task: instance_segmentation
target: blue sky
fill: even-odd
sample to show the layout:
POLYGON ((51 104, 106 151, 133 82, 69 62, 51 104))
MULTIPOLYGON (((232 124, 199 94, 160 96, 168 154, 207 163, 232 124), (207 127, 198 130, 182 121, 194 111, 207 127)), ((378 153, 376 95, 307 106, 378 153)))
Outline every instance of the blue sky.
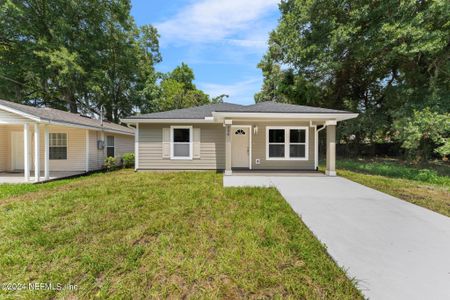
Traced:
POLYGON ((157 28, 161 36, 160 41, 163 62, 157 66, 158 71, 167 72, 183 62, 187 63, 194 70, 196 77, 195 84, 201 89, 212 96, 217 96, 221 94, 229 94, 228 102, 244 104, 254 103, 253 96, 260 89, 262 82, 262 73, 256 66, 267 49, 267 41, 269 32, 275 28, 279 17, 278 0, 146 0, 132 0, 132 13, 138 25, 151 24, 157 28))

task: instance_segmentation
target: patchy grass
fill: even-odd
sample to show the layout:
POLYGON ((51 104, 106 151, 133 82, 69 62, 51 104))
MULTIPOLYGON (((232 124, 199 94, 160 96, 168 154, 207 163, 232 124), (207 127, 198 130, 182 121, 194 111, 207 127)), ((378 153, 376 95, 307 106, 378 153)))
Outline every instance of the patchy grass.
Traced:
POLYGON ((450 186, 450 165, 447 163, 441 163, 433 162, 421 164, 413 164, 402 161, 391 159, 378 159, 364 160, 362 159, 356 160, 337 159, 337 168, 367 174, 406 179, 445 186, 450 186))
POLYGON ((337 171, 338 175, 391 195, 450 217, 450 186, 449 167, 445 165, 438 165, 428 164, 427 172, 423 171, 424 165, 415 167, 407 164, 394 161, 368 160, 369 161, 357 160, 338 160, 337 165, 338 169, 337 171), (435 174, 430 176, 423 174, 435 174))
POLYGON ((275 189, 241 188, 223 189, 221 175, 212 172, 182 173, 135 173, 126 170, 77 179, 59 186, 0 200, 0 277, 3 283, 21 283, 36 282, 70 284, 79 286, 76 291, 53 291, 49 290, 12 292, 0 291, 0 297, 36 299, 59 298, 227 298, 357 299, 362 297, 353 284, 327 254, 323 246, 312 234, 275 189))
POLYGON ((71 180, 59 180, 41 184, 0 184, 0 199, 7 198, 7 197, 16 196, 32 192, 34 192, 60 186, 68 183, 71 180))

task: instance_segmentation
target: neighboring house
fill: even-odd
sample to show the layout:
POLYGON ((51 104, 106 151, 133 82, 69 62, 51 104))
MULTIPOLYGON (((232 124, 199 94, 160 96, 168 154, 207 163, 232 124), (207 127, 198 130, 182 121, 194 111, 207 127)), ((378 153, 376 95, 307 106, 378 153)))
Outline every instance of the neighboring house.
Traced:
POLYGON ((76 114, 49 108, 40 108, 23 105, 3 100, 0 100, 0 172, 12 172, 23 171, 25 181, 29 181, 30 171, 34 171, 34 181, 48 180, 51 172, 58 171, 82 173, 102 168, 105 158, 111 156, 119 158, 125 153, 134 151, 134 129, 109 122, 105 122, 76 114))
POLYGON ((326 173, 331 176, 335 176, 335 134, 337 122, 358 117, 357 114, 345 111, 270 102, 264 102, 248 106, 226 103, 214 104, 197 107, 126 117, 123 122, 136 126, 135 150, 137 170, 170 169, 205 169, 224 170, 227 176, 235 169, 262 170, 316 170, 318 166, 318 131, 327 128, 327 162, 326 173))

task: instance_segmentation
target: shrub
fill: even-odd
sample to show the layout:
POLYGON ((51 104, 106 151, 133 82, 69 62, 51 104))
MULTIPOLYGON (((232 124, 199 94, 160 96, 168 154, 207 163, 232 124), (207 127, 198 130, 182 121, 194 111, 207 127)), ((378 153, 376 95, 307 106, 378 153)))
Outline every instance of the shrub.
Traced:
POLYGON ((134 166, 135 162, 135 157, 134 153, 125 153, 122 158, 123 166, 125 168, 130 168, 134 166))
POLYGON ((107 171, 109 171, 114 170, 117 166, 117 161, 115 157, 107 157, 105 160, 104 165, 107 171))

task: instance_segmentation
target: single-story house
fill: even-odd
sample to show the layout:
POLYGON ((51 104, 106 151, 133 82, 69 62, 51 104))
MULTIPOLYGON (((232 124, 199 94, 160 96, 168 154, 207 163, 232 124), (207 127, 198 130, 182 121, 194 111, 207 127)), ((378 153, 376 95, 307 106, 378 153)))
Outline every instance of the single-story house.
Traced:
POLYGON ((126 152, 134 152, 134 129, 116 124, 87 117, 77 114, 50 108, 41 108, 24 105, 0 99, 0 172, 6 175, 23 171, 23 181, 29 182, 31 170, 34 174, 34 181, 48 180, 51 172, 56 172, 84 173, 102 168, 106 157, 111 156, 119 158, 126 152))
POLYGON ((337 122, 358 117, 357 114, 346 111, 271 102, 263 102, 247 106, 228 103, 213 104, 196 107, 126 117, 122 122, 135 126, 135 151, 136 161, 135 166, 137 170, 174 169, 188 170, 201 169, 224 170, 226 175, 231 175, 234 170, 316 170, 318 166, 318 132, 326 128, 327 136, 326 149, 327 155, 326 175, 335 176, 335 136, 337 122))

